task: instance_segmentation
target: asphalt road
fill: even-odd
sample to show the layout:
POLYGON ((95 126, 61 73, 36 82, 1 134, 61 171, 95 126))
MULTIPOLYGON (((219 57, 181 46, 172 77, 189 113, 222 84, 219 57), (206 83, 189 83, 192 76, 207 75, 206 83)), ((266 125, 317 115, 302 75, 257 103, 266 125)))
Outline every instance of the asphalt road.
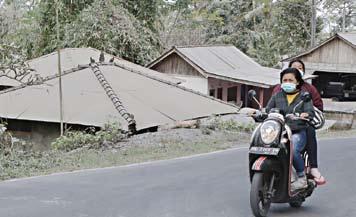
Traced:
MULTIPOLYGON (((250 185, 247 175, 247 148, 240 148, 207 155, 175 160, 163 161, 133 166, 112 168, 53 175, 5 182, 0 183, 0 216, 9 217, 248 217, 252 216, 249 205, 249 191, 250 185)), ((354 159, 356 154, 356 138, 353 139, 324 140, 320 142, 320 156, 322 171, 328 181, 327 185, 317 188, 313 195, 308 199, 300 209, 294 209, 285 204, 274 204, 271 209, 270 216, 280 217, 284 216, 293 217, 356 217, 356 172, 354 159)))

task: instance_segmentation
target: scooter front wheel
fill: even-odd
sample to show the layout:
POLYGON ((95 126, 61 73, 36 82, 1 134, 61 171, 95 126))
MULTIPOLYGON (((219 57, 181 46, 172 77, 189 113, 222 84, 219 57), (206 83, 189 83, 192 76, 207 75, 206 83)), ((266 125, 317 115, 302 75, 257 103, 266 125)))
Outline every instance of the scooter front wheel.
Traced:
POLYGON ((304 201, 299 200, 297 201, 295 201, 289 202, 289 205, 294 208, 300 208, 302 206, 303 202, 304 201))
POLYGON ((268 213, 271 204, 271 200, 267 198, 267 193, 270 180, 267 181, 266 177, 263 176, 266 174, 260 173, 256 173, 253 175, 250 193, 250 204, 253 214, 257 217, 266 217, 268 213))

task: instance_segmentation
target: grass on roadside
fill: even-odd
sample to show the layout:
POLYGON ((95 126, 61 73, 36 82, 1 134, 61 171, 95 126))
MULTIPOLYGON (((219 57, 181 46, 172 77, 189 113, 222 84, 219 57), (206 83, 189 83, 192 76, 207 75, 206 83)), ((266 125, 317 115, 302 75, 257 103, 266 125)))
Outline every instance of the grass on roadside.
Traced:
POLYGON ((43 152, 34 152, 28 153, 15 151, 10 155, 0 157, 1 171, 0 176, 0 180, 49 174, 58 172, 71 171, 83 169, 96 168, 124 165, 149 161, 168 159, 190 155, 204 153, 231 148, 234 144, 233 143, 221 144, 214 142, 207 141, 203 143, 194 143, 189 145, 180 143, 168 143, 164 145, 157 145, 144 147, 138 146, 126 147, 122 149, 101 150, 93 149, 82 149, 77 151, 69 152, 54 150, 43 152))

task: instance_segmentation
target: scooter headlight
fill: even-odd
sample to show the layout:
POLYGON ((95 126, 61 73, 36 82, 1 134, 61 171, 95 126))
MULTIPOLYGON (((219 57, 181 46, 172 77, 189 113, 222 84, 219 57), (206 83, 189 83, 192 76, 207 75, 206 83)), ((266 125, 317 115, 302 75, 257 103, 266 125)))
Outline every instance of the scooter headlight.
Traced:
POLYGON ((267 145, 269 145, 274 142, 277 138, 279 134, 281 129, 281 125, 277 122, 272 120, 271 120, 264 122, 261 126, 260 131, 262 142, 267 145))

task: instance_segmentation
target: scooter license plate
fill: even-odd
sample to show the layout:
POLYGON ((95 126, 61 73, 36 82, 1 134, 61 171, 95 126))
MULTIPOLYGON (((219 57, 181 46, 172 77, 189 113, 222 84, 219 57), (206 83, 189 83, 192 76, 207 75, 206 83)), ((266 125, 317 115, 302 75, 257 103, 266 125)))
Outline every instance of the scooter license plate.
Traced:
POLYGON ((278 154, 280 150, 280 148, 276 148, 260 147, 251 147, 249 151, 249 153, 253 154, 268 155, 274 155, 272 156, 278 155, 278 154))

